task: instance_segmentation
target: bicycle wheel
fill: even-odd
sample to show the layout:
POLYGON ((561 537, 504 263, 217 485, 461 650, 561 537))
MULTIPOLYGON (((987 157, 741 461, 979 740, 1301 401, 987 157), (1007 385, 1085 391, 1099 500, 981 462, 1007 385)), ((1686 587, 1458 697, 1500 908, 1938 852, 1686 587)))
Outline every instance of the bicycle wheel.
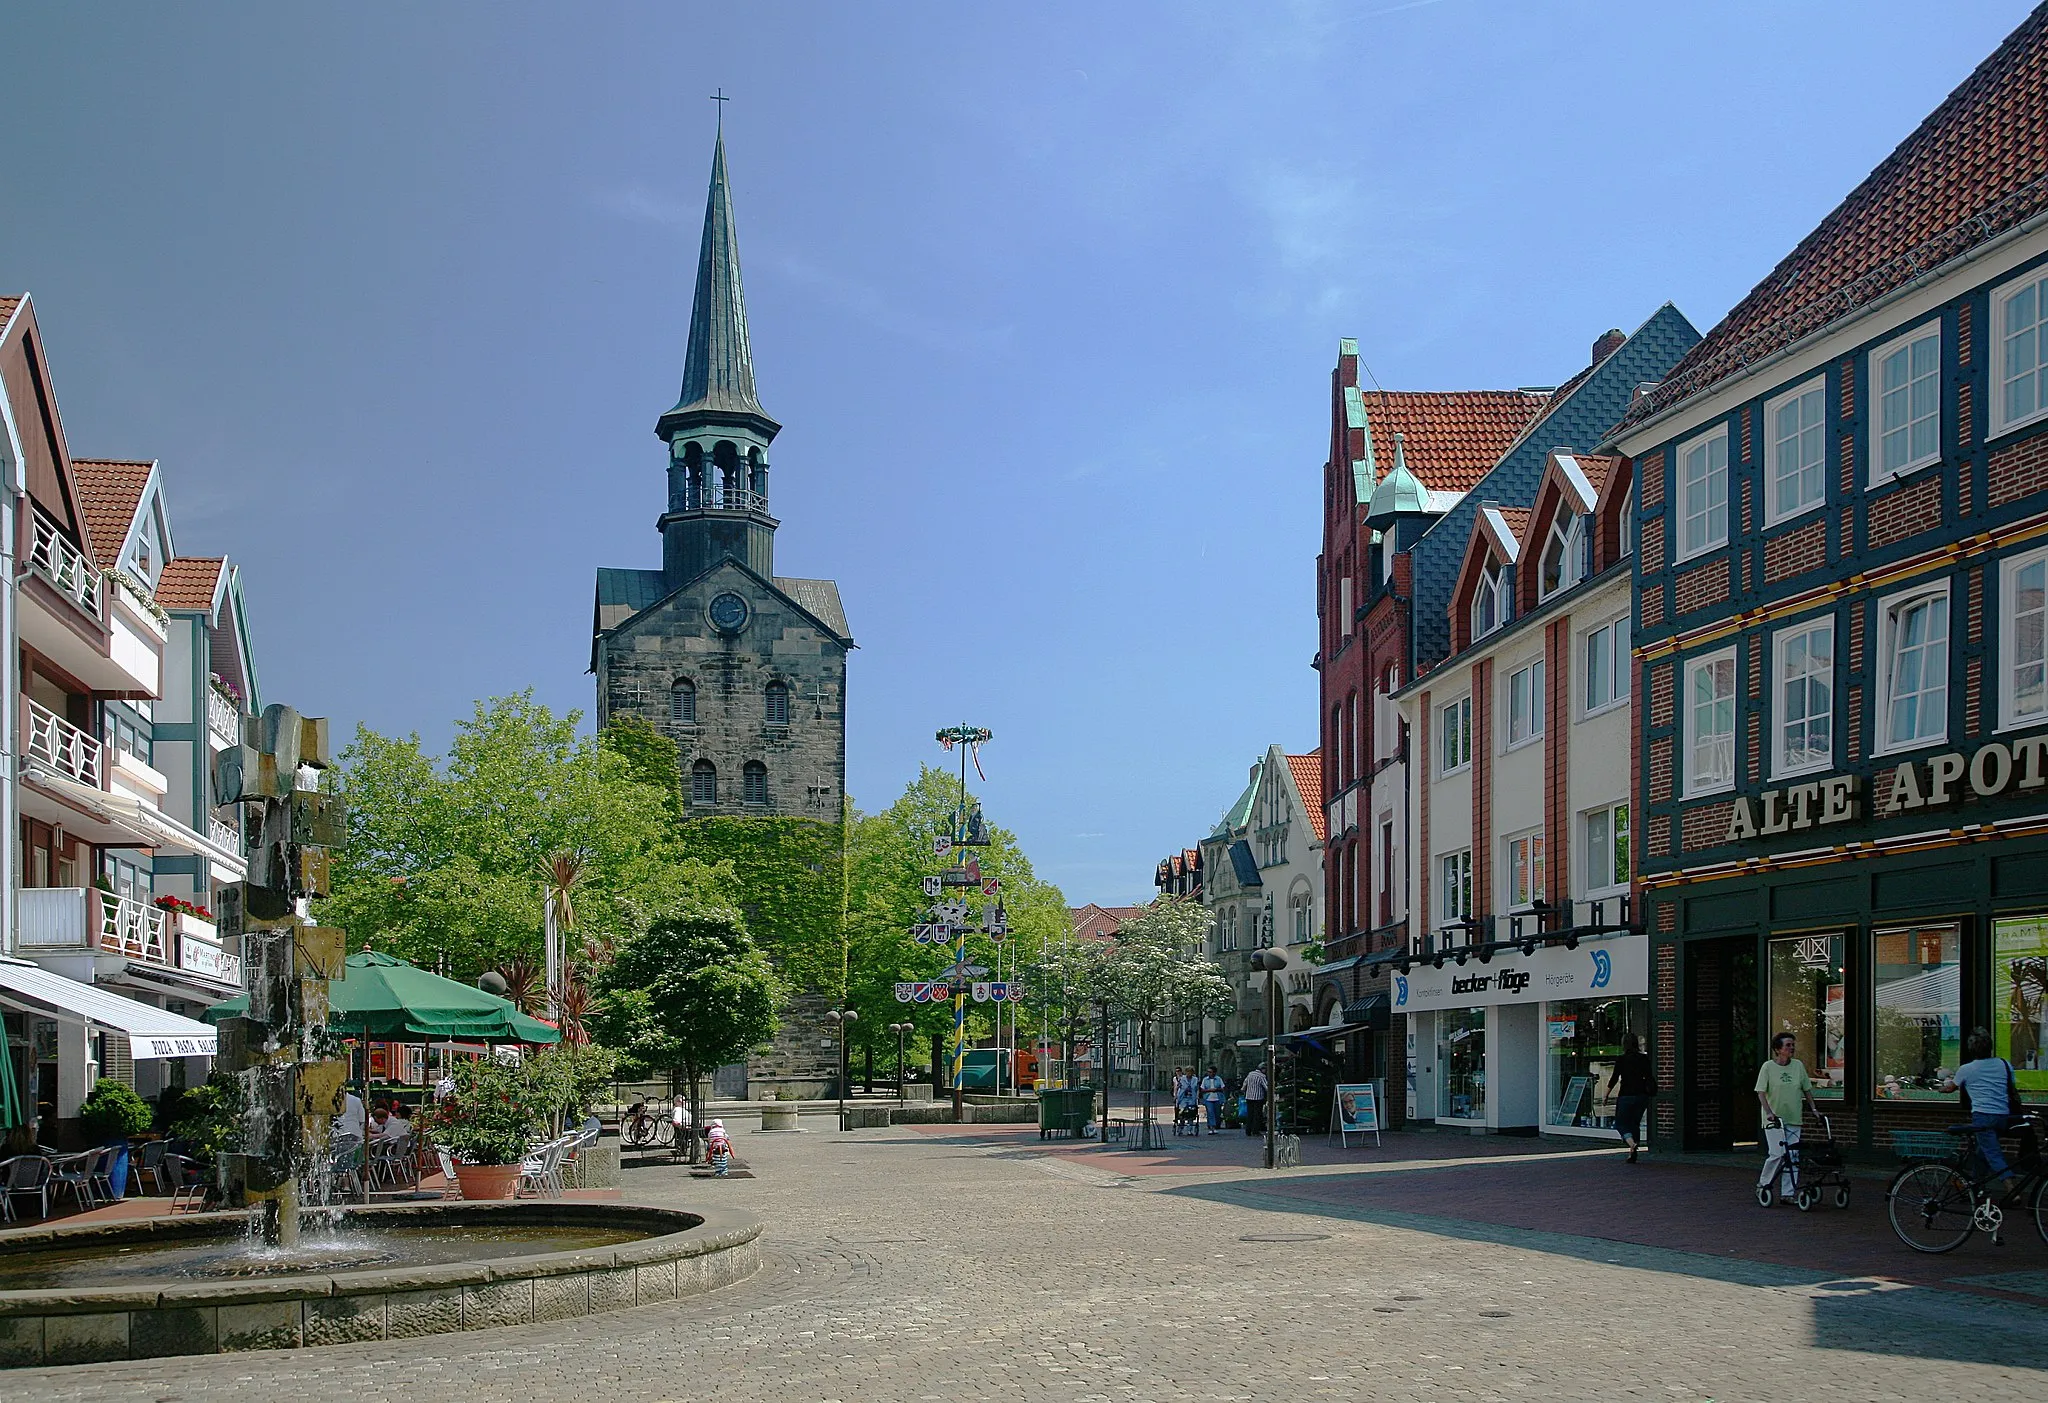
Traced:
POLYGON ((622 1130, 622 1146, 627 1149, 639 1149, 647 1146, 649 1135, 649 1125, 645 1117, 630 1119, 622 1130))
POLYGON ((1949 1252, 1967 1239, 1973 1229, 1974 1201, 1967 1181, 1954 1167, 1944 1164, 1918 1164, 1901 1170, 1887 1190, 1888 1214, 1897 1237, 1912 1249, 1926 1253, 1949 1252))
POLYGON ((665 1119, 656 1120, 651 1139, 653 1146, 657 1148, 671 1148, 675 1142, 675 1128, 671 1122, 665 1119))

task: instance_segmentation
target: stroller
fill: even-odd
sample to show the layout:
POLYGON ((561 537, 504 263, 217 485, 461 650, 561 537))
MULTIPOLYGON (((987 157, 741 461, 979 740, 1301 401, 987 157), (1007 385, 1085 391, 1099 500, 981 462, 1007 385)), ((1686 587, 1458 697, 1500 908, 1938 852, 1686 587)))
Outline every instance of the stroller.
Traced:
MULTIPOLYGON (((1842 1155, 1832 1133, 1831 1120, 1823 1115, 1821 1119, 1822 1134, 1818 1137, 1805 1136, 1798 1143, 1788 1143, 1783 1151, 1794 1185, 1793 1201, 1800 1211, 1809 1212, 1821 1202, 1824 1192, 1831 1189, 1834 1206, 1843 1210, 1849 1206, 1851 1190, 1842 1155)), ((1772 1207, 1776 1200, 1776 1185, 1781 1177, 1774 1175, 1772 1181, 1756 1186, 1755 1195, 1760 1206, 1772 1207)))

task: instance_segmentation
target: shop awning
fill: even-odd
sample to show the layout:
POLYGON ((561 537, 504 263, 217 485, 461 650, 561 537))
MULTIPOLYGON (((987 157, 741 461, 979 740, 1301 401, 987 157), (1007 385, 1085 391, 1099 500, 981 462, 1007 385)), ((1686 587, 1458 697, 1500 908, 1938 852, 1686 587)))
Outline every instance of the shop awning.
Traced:
POLYGON ((127 1036, 133 1060, 212 1055, 217 1051, 217 1033, 208 1025, 60 975, 26 962, 0 957, 0 993, 24 999, 33 1010, 76 1019, 127 1036))
POLYGON ((70 826, 93 842, 148 847, 165 852, 199 856, 243 871, 246 862, 241 854, 219 846, 182 823, 129 794, 90 786, 39 765, 23 768, 22 779, 78 810, 85 822, 70 826))
POLYGON ((1321 964, 1314 972, 1314 977, 1319 978, 1341 974, 1360 964, 1363 957, 1356 955, 1321 964))
POLYGON ((1343 1010, 1347 1025, 1383 1030, 1389 1027, 1389 1000, 1386 992, 1377 992, 1347 1004, 1343 1010))

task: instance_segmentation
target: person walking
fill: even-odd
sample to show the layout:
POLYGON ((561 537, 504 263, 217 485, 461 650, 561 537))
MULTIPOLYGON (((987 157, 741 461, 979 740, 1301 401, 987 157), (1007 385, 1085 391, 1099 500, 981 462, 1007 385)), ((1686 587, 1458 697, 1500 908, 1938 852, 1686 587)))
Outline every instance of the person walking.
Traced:
POLYGON ((1258 1137, 1264 1135, 1269 1093, 1269 1081, 1263 1065, 1259 1064, 1248 1073, 1243 1084, 1243 1095, 1246 1107, 1245 1129, 1247 1136, 1258 1137))
POLYGON ((1632 1165, 1638 1161, 1640 1130, 1642 1118, 1654 1094, 1650 1056, 1641 1051, 1638 1037, 1633 1031, 1624 1035, 1621 1055, 1615 1066, 1608 1085, 1609 1093, 1619 1090, 1616 1109, 1616 1128, 1629 1151, 1626 1162, 1632 1165))
POLYGON ((1769 1207, 1768 1191, 1776 1178, 1780 1201, 1791 1201, 1796 1189, 1793 1161, 1801 1138, 1804 1109, 1811 1106, 1817 1117, 1820 1113, 1812 1094, 1814 1085, 1804 1064, 1793 1056, 1797 1037, 1786 1030, 1771 1038, 1771 1058, 1761 1066, 1754 1086, 1763 1111, 1767 1153, 1763 1172, 1757 1181, 1758 1199, 1769 1207))
POLYGON ((1969 1058, 1940 1088, 1945 1092, 1961 1091, 1966 1097, 1970 1120, 1985 1169, 1984 1183, 1998 1193, 2010 1186, 2011 1172, 1999 1140, 1999 1132, 2009 1129, 2018 1108, 2016 1080, 2011 1062, 1995 1055, 1990 1032, 1980 1027, 1971 1033, 1965 1045, 1969 1058))
POLYGON ((1213 1063, 1199 1082, 1199 1090, 1206 1114, 1208 1134, 1213 1135, 1219 1134, 1221 1129, 1225 1084, 1213 1063))

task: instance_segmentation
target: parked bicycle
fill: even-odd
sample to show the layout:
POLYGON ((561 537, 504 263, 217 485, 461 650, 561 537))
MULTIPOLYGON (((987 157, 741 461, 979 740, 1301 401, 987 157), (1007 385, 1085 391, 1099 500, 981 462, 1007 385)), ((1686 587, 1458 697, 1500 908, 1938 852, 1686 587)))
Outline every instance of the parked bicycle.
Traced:
POLYGON ((674 1146, 674 1129, 668 1116, 658 1107, 652 1107, 644 1100, 630 1105, 621 1125, 621 1143, 623 1148, 630 1150, 666 1149, 674 1146))
MULTIPOLYGON (((1893 1179, 1886 1193, 1890 1220, 1897 1236, 1916 1252, 1943 1253, 1960 1246, 1975 1231, 1985 1232, 2000 1244, 2008 1212, 2030 1212, 2044 1240, 2048 1240, 2048 1175, 2040 1157, 2038 1116, 2022 1116, 2011 1129, 2021 1139, 2011 1187, 2002 1193, 1993 1192, 1975 1140, 1975 1128, 1968 1125, 1949 1126, 1943 1133, 1954 1141, 1947 1158, 1910 1160, 1893 1179)), ((1902 1152, 1911 1156, 1918 1147, 1906 1132, 1898 1132, 1902 1152)))

